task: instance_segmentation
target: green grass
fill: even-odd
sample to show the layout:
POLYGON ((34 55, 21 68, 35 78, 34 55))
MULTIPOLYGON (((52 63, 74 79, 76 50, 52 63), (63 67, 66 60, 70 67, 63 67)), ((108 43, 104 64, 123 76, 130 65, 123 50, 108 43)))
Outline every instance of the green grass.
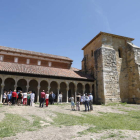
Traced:
MULTIPOLYGON (((126 101, 125 103, 109 103, 104 106, 120 106, 118 105, 126 106, 127 105, 126 101)), ((103 105, 104 105, 104 104, 103 103, 103 105)))
POLYGON ((86 114, 82 116, 77 116, 64 114, 60 113, 55 113, 58 115, 52 120, 56 123, 53 123, 58 126, 62 125, 66 126, 79 125, 85 126, 83 125, 90 125, 90 127, 86 130, 82 132, 78 133, 81 134, 87 134, 89 132, 94 133, 92 132, 96 132, 96 133, 102 130, 116 129, 127 130, 140 130, 140 113, 135 111, 131 111, 127 113, 129 114, 123 114, 109 113, 105 113, 99 116, 89 115, 91 114, 86 114))
POLYGON ((29 125, 29 121, 26 119, 18 115, 12 114, 5 114, 5 118, 0 122, 0 137, 8 137, 12 135, 14 135, 19 132, 25 131, 27 127, 31 126, 29 125))
POLYGON ((41 126, 40 121, 44 121, 43 119, 37 116, 32 116, 34 120, 32 124, 29 120, 28 120, 24 118, 19 115, 15 114, 5 114, 5 118, 0 122, 0 136, 1 138, 5 137, 9 137, 15 135, 16 135, 16 133, 28 131, 32 131, 37 130, 41 128, 45 128, 41 126))

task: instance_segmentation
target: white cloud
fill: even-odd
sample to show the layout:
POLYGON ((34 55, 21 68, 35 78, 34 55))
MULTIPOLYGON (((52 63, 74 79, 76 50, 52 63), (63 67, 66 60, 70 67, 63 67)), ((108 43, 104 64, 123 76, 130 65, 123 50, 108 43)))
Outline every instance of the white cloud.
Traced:
POLYGON ((104 13, 101 7, 102 6, 97 5, 95 0, 91 0, 92 3, 94 7, 93 7, 95 12, 96 12, 103 22, 103 23, 108 31, 111 32, 111 30, 109 22, 107 17, 104 13))

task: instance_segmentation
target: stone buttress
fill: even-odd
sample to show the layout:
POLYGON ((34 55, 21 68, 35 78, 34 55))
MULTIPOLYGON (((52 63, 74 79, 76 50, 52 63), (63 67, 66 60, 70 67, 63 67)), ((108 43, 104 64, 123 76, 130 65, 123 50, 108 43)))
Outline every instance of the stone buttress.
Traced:
POLYGON ((116 60, 115 50, 111 48, 104 47, 100 47, 102 48, 97 49, 94 53, 96 74, 96 94, 98 103, 118 102, 120 101, 120 90, 119 85, 118 74, 116 60))

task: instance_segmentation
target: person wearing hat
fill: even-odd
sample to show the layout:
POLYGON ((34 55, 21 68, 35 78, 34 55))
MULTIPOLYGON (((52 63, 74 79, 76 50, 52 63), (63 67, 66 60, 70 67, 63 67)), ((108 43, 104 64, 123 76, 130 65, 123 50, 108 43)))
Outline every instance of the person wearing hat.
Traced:
POLYGON ((93 96, 90 92, 89 94, 89 104, 90 110, 93 110, 93 96))

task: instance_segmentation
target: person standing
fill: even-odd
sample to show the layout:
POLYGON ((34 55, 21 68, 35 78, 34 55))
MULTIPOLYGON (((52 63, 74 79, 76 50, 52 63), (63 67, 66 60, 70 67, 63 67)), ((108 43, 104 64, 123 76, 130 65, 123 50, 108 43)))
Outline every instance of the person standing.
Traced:
POLYGON ((4 91, 3 98, 3 106, 6 101, 7 95, 7 91, 4 91))
POLYGON ((30 106, 34 106, 34 103, 35 95, 31 90, 30 99, 30 106))
POLYGON ((74 96, 73 95, 68 99, 71 100, 71 109, 74 110, 75 110, 75 105, 74 100, 74 96))
POLYGON ((30 105, 30 97, 31 91, 29 91, 27 95, 27 105, 30 105))
POLYGON ((16 100, 17 96, 16 90, 15 89, 13 93, 12 91, 12 105, 15 105, 16 100))
POLYGON ((56 96, 52 91, 52 104, 54 104, 54 101, 56 96))
POLYGON ((90 110, 93 110, 93 96, 90 92, 89 94, 89 104, 90 110))
POLYGON ((80 111, 80 105, 81 95, 78 93, 76 97, 76 110, 79 111, 80 111))
POLYGON ((59 95, 59 103, 63 104, 62 103, 63 93, 61 92, 59 95))
POLYGON ((52 92, 50 92, 49 97, 49 103, 52 104, 52 99, 53 101, 52 96, 52 92))
POLYGON ((11 105, 12 96, 11 92, 8 92, 7 95, 7 104, 10 105, 11 105))
POLYGON ((27 92, 26 92, 24 93, 23 94, 23 105, 27 105, 27 92))
POLYGON ((45 97, 46 101, 46 107, 48 107, 49 99, 49 94, 47 90, 45 97))
POLYGON ((44 107, 45 98, 45 94, 44 89, 41 93, 41 94, 40 107, 44 107))
POLYGON ((22 96, 22 91, 20 91, 18 95, 18 106, 22 105, 21 104, 22 96))
POLYGON ((87 107, 89 112, 89 97, 87 96, 87 92, 85 95, 85 111, 87 111, 87 107))

